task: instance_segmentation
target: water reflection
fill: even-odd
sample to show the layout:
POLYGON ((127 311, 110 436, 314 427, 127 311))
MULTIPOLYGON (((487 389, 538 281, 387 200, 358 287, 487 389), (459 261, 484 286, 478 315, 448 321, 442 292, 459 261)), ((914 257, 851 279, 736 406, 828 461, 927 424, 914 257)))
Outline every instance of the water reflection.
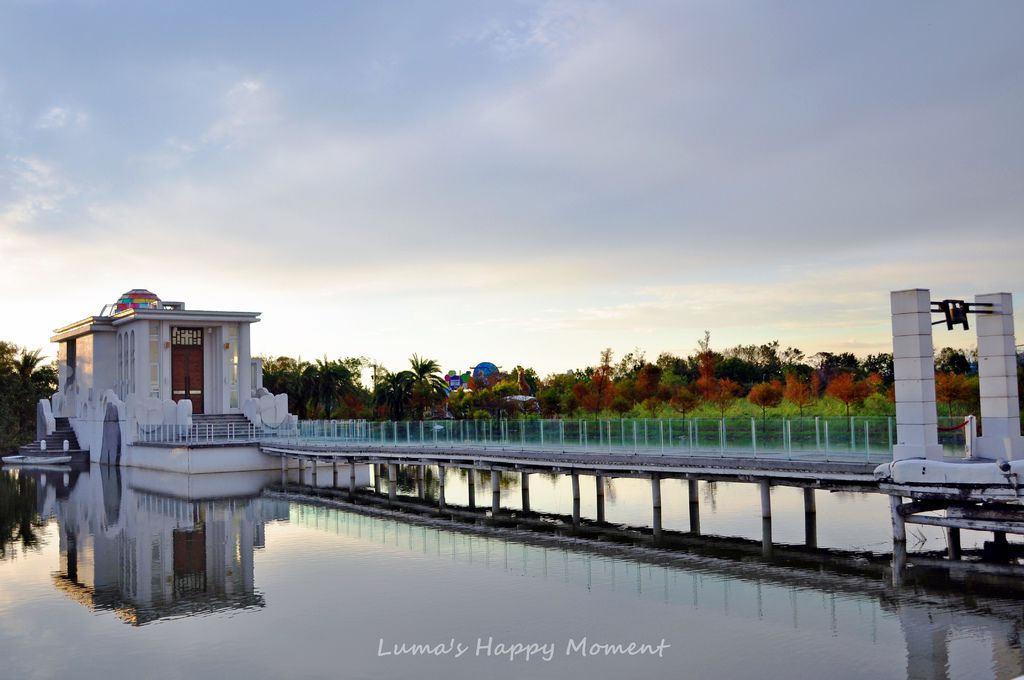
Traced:
MULTIPOLYGON (((409 635, 470 635, 481 603, 494 607, 488 619, 541 636, 576 634, 566 622, 563 600, 574 602, 573 619, 629 638, 669 635, 689 652, 659 666, 628 666, 628 677, 736 674, 735 662, 752 675, 783 651, 813 675, 931 678, 1012 676, 1024 670, 1021 642, 1024 585, 1017 579, 912 569, 904 586, 894 587, 886 560, 867 554, 776 545, 768 557, 751 541, 695 536, 665 551, 624 543, 415 516, 323 498, 266 490, 280 481, 276 474, 182 476, 95 467, 66 475, 0 472, 0 508, 4 508, 4 537, 18 536, 22 522, 57 544, 49 553, 52 591, 100 613, 111 612, 132 625, 203 615, 222 617, 240 614, 266 621, 262 628, 247 623, 250 636, 243 647, 224 646, 224 670, 244 655, 260 677, 288 672, 287 659, 263 650, 269 635, 284 635, 295 646, 325 626, 324 611, 305 609, 296 617, 288 602, 307 602, 311 591, 332 610, 343 604, 358 614, 333 638, 353 675, 386 677, 460 675, 456 666, 380 666, 362 637, 409 635), (323 567, 319 577, 293 578, 301 563, 323 567), (277 528, 278 546, 266 536, 270 522, 277 528), (851 649, 861 656, 860 665, 850 665, 851 649), (382 587, 362 586, 378 574, 382 587), (529 599, 529 615, 518 608, 529 599)), ((522 677, 523 666, 465 667, 467 676, 522 677)), ((412 496, 435 491, 436 478, 412 474, 399 480, 412 496)), ((571 665, 529 668, 537 677, 564 677, 579 670, 571 665)), ((622 677, 624 668, 595 666, 587 676, 622 677)), ((13 641, 31 650, 32 639, 18 639, 0 625, 0 645, 13 641)), ((225 626, 222 638, 206 627, 212 646, 234 634, 225 626)), ((306 667, 310 674, 330 674, 337 666, 306 667)), ((191 669, 198 676, 217 676, 216 668, 191 669)), ((0 561, 0 584, 7 577, 0 561)))
POLYGON ((216 492, 243 493, 242 497, 176 497, 145 489, 147 485, 159 488, 164 475, 121 470, 117 468, 94 466, 90 472, 63 475, 29 470, 3 477, 25 491, 20 498, 34 499, 38 516, 57 518, 59 542, 59 566, 51 576, 56 589, 91 609, 112 610, 126 622, 140 626, 158 619, 264 606, 264 598, 254 585, 254 551, 265 546, 264 526, 267 521, 287 518, 287 504, 270 501, 254 495, 265 480, 258 476, 247 485, 234 479, 216 492), (129 484, 126 478, 134 476, 138 484, 129 484))

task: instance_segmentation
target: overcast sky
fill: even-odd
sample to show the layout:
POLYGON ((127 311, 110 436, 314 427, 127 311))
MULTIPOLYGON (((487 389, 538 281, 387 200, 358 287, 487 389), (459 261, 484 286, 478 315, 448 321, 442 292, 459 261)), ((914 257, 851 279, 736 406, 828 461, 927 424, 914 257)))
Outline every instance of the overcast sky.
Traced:
MULTIPOLYGON (((414 351, 461 370, 486 359, 506 368, 523 363, 543 373, 595 363, 600 349, 690 352, 707 328, 716 347, 773 340, 805 349, 865 353, 889 350, 888 290, 930 286, 934 299, 1008 290, 1024 300, 1024 2, 469 2, 364 3, 0 2, 0 338, 53 353, 50 330, 94 313, 129 288, 144 287, 194 308, 262 311, 252 339, 254 352, 312 357, 365 355, 397 370, 414 351)), ((937 331, 936 345, 973 345, 970 334, 937 331)))

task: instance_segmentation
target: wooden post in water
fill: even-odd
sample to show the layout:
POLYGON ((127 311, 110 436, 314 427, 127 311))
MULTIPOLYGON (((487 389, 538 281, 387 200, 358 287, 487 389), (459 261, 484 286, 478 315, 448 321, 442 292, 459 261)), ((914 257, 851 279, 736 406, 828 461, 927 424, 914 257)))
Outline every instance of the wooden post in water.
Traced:
POLYGON ((950 560, 957 560, 961 559, 961 544, 960 529, 955 527, 946 528, 946 532, 948 551, 948 556, 950 560))
POLYGON ((475 474, 476 470, 471 467, 468 470, 468 508, 476 508, 475 487, 475 474))
POLYGON ((596 497, 596 507, 597 521, 601 523, 605 522, 605 486, 604 477, 601 475, 595 475, 596 497))
POLYGON ((521 479, 522 511, 525 512, 530 512, 530 497, 529 474, 526 470, 521 473, 521 479))
POLYGON ((816 547, 816 504, 814 490, 813 488, 805 488, 803 491, 804 498, 805 518, 805 545, 812 548, 816 547))
POLYGON ((491 481, 492 503, 491 501, 492 516, 496 516, 498 514, 500 507, 500 474, 498 470, 492 469, 490 473, 491 481))
POLYGON ((652 521, 654 536, 656 540, 660 539, 662 534, 662 514, 661 491, 661 479, 659 473, 651 473, 651 480, 653 515, 652 521))
POLYGON ((900 506, 902 503, 902 497, 894 495, 890 495, 890 502, 891 517, 893 528, 893 537, 894 543, 906 544, 906 531, 904 518, 899 511, 900 506))
POLYGON ((700 535, 699 487, 697 479, 688 479, 689 518, 690 532, 696 535, 700 535))

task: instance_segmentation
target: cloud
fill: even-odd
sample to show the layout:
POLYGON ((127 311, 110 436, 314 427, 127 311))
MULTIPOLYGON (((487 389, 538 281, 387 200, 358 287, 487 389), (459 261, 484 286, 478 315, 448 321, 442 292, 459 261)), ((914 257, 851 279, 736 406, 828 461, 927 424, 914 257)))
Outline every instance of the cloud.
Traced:
POLYGON ((53 106, 41 113, 37 119, 35 125, 36 129, 47 130, 61 129, 68 127, 84 127, 88 121, 88 116, 84 112, 68 108, 57 106, 53 106))
POLYGON ((0 232, 33 226, 47 214, 58 212, 65 201, 79 194, 79 187, 62 177, 52 164, 35 157, 25 157, 9 156, 4 163, 3 172, 0 176, 5 178, 9 184, 10 197, 5 201, 0 201, 0 232))
POLYGON ((220 115, 199 138, 201 143, 231 147, 248 143, 260 138, 263 132, 275 122, 277 117, 274 107, 274 98, 261 81, 253 78, 245 78, 232 85, 221 98, 218 105, 220 115))

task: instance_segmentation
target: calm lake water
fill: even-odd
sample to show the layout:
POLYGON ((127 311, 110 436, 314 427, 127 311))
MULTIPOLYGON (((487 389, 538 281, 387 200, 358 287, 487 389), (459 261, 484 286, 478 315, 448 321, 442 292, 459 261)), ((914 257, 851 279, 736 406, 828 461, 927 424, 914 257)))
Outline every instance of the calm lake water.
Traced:
MULTIPOLYGON (((461 521, 387 510, 381 503, 343 504, 348 493, 323 490, 320 498, 299 495, 295 471, 283 494, 277 474, 184 476, 96 467, 72 473, 0 471, 0 517, 5 541, 0 559, 0 678, 336 678, 707 678, 1008 678, 1023 672, 1024 586, 1019 579, 912 567, 899 587, 894 586, 886 555, 891 548, 887 501, 880 495, 817 493, 817 550, 807 548, 801 491, 773 489, 773 554, 763 558, 757 487, 740 484, 701 484, 701 530, 708 538, 690 537, 686 482, 663 481, 665 547, 650 546, 650 485, 641 479, 606 480, 606 527, 574 533, 564 520, 573 511, 568 479, 540 474, 530 479, 532 518, 525 522, 461 521), (642 654, 614 654, 636 642, 642 654)), ((467 504, 467 473, 448 471, 445 495, 450 506, 467 504)), ((504 475, 501 487, 502 508, 513 512, 521 506, 517 475, 504 475)), ((911 551, 943 550, 943 534, 926 529, 911 539, 911 551)), ((584 525, 595 516, 593 479, 581 478, 584 525)), ((398 478, 405 503, 416 506, 420 490, 408 469, 398 478)), ((490 508, 490 478, 481 475, 476 482, 477 503, 490 508)), ((437 490, 435 470, 427 469, 424 509, 437 490)), ((369 468, 358 469, 364 500, 374 488, 369 468)), ((979 547, 986 536, 964 532, 964 547, 979 547)), ((320 472, 320 486, 331 486, 331 474, 320 472)))

